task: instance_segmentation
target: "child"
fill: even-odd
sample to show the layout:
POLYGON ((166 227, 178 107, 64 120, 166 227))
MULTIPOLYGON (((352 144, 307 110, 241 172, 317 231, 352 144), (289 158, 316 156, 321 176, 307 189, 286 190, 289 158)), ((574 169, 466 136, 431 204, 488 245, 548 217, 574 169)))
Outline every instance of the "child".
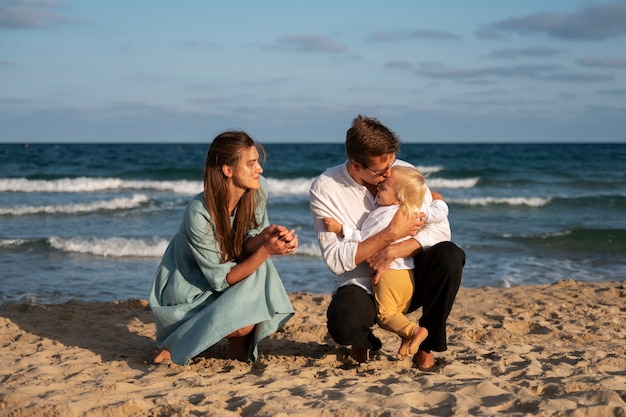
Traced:
MULTIPOLYGON (((409 213, 418 213, 425 218, 426 224, 432 223, 447 222, 448 206, 435 192, 436 197, 429 206, 424 206, 424 195, 428 189, 423 175, 413 167, 401 166, 393 166, 389 177, 378 186, 376 201, 379 207, 370 212, 360 231, 344 226, 334 219, 325 217, 324 222, 326 230, 337 234, 344 239, 359 242, 385 228, 399 209, 409 213)), ((388 270, 381 274, 380 278, 373 281, 373 291, 378 309, 378 322, 381 327, 399 335, 402 340, 400 348, 396 356, 399 360, 414 355, 428 335, 428 330, 410 321, 405 315, 408 311, 414 290, 413 257, 395 259, 388 270)))

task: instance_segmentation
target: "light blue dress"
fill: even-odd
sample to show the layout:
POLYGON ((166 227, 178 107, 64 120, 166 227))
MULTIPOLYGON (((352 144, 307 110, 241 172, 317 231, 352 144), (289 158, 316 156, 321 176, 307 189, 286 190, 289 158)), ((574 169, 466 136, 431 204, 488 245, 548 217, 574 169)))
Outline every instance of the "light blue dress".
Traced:
MULTIPOLYGON (((233 262, 221 263, 220 246, 215 237, 214 226, 205 204, 203 193, 199 193, 186 207, 180 229, 169 245, 157 270, 149 297, 149 304, 155 316, 157 335, 157 347, 166 349, 170 352, 172 360, 175 364, 187 365, 189 360, 221 340, 234 331, 252 324, 257 324, 249 346, 248 359, 255 361, 258 355, 257 345, 259 341, 278 329, 293 316, 294 310, 277 271, 271 259, 266 260, 253 274, 231 287, 226 281, 226 275, 237 264, 233 262)), ((260 200, 257 204, 256 214, 260 227, 247 232, 249 237, 256 235, 269 225, 266 207, 267 201, 267 184, 265 178, 261 178, 260 200)))

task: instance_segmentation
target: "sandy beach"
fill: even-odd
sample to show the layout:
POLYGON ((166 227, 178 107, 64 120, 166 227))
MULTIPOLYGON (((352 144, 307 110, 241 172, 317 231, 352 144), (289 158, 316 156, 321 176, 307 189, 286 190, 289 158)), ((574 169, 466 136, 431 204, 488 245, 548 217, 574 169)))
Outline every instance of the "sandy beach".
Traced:
POLYGON ((447 364, 436 373, 425 373, 412 366, 411 361, 394 359, 400 340, 390 333, 376 327, 376 334, 384 340, 384 348, 367 363, 357 364, 326 335, 325 312, 330 295, 290 294, 297 315, 281 330, 259 344, 260 359, 252 365, 226 359, 224 342, 213 347, 186 367, 170 364, 153 365, 155 330, 153 317, 144 299, 110 303, 85 303, 77 301, 56 305, 6 303, 0 306, 0 354, 3 360, 0 381, 0 416, 14 416, 406 416, 414 414, 437 416, 493 415, 524 416, 626 416, 626 282, 584 283, 565 279, 555 284, 529 287, 461 289, 449 321, 449 350, 436 355, 447 364))

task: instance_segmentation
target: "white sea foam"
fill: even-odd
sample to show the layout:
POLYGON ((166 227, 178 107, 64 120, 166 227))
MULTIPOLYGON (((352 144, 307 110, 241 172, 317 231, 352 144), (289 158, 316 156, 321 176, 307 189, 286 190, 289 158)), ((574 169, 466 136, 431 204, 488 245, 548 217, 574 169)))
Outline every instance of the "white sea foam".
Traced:
POLYGON ((169 244, 168 240, 156 238, 148 239, 138 239, 117 237, 105 238, 99 238, 77 237, 69 238, 51 237, 48 241, 53 248, 61 251, 90 254, 100 256, 117 258, 120 257, 161 257, 169 244))
MULTIPOLYGON (((268 178, 269 194, 273 196, 286 195, 308 195, 311 184, 314 179, 302 178, 282 180, 268 178)), ((431 189, 465 189, 475 187, 480 178, 454 179, 430 178, 426 180, 431 189)))
POLYGON ((137 194, 130 197, 122 197, 106 200, 98 201, 87 203, 81 203, 62 205, 21 206, 9 207, 0 207, 0 215, 11 215, 15 216, 39 214, 69 214, 86 213, 100 211, 110 211, 131 209, 140 206, 148 201, 148 196, 141 194, 137 194))
POLYGON ((460 199, 453 199, 447 200, 448 203, 452 203, 462 205, 476 206, 499 205, 523 206, 538 207, 544 206, 550 202, 552 198, 532 197, 510 197, 506 198, 486 197, 478 197, 480 198, 460 199))
POLYGON ((24 239, 0 239, 0 248, 17 247, 22 245, 28 242, 28 240, 24 239))
POLYGON ((321 257, 321 251, 317 243, 306 243, 302 244, 299 244, 297 249, 296 252, 297 255, 301 255, 315 257, 321 257))
POLYGON ((443 189, 466 189, 475 187, 479 180, 479 178, 455 179, 433 178, 427 178, 426 181, 428 185, 432 190, 443 189))
POLYGON ((419 165, 415 167, 423 174, 426 175, 432 173, 443 171, 445 169, 441 166, 419 166, 419 165))
MULTIPOLYGON (((119 237, 103 238, 80 237, 62 238, 54 236, 48 239, 48 242, 52 248, 67 252, 82 253, 100 256, 116 258, 123 257, 162 257, 170 241, 159 238, 144 239, 126 238, 119 237)), ((295 254, 303 256, 321 257, 321 252, 317 243, 305 243, 299 245, 295 254)), ((21 242, 4 240, 0 242, 0 246, 17 246, 21 242)))
POLYGON ((143 190, 170 191, 183 194, 196 194, 202 190, 202 182, 182 180, 176 181, 156 181, 134 180, 125 180, 118 178, 105 178, 79 177, 77 178, 64 178, 53 180, 32 180, 24 178, 0 178, 0 192, 47 192, 51 193, 58 192, 72 193, 77 192, 92 192, 118 190, 143 190))
MULTIPOLYGON (((129 180, 117 178, 104 178, 80 177, 78 178, 64 178, 52 180, 32 180, 24 178, 0 178, 0 192, 47 193, 82 193, 106 191, 131 190, 147 190, 177 193, 187 195, 195 195, 203 190, 202 181, 191 181, 185 180, 167 181, 129 180)), ((283 179, 267 178, 270 195, 307 195, 313 178, 305 178, 283 179)), ((479 178, 453 179, 429 178, 428 183, 432 189, 452 188, 473 188, 478 182, 479 178)), ((430 167, 431 172, 437 172, 439 167, 430 167)))
POLYGON ((311 184, 313 180, 308 178, 285 179, 281 180, 272 178, 267 178, 268 186, 268 191, 270 196, 285 195, 308 195, 311 184))

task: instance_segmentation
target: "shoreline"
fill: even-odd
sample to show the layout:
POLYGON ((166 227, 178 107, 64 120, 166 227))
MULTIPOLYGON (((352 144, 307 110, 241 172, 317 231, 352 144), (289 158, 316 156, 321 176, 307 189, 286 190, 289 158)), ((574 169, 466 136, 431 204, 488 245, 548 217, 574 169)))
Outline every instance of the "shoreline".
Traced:
MULTIPOLYGON (((259 360, 252 365, 226 359, 225 341, 217 344, 185 367, 168 363, 155 365, 151 362, 156 351, 154 320, 145 300, 94 302, 71 301, 61 304, 37 304, 6 302, 0 305, 0 347, 3 363, 0 379, 0 416, 148 416, 152 415, 279 416, 364 416, 386 414, 396 416, 415 414, 445 416, 473 414, 607 416, 626 412, 626 282, 584 282, 567 279, 555 283, 532 286, 461 288, 448 322, 448 351, 433 354, 447 363, 437 374, 420 372, 409 360, 395 360, 400 338, 377 327, 374 332, 384 341, 383 349, 367 363, 357 364, 347 355, 348 350, 329 339, 325 325, 325 312, 331 295, 295 293, 289 294, 297 314, 278 332, 263 340, 259 346, 259 360)), ((419 312, 408 315, 417 321, 419 312)))

